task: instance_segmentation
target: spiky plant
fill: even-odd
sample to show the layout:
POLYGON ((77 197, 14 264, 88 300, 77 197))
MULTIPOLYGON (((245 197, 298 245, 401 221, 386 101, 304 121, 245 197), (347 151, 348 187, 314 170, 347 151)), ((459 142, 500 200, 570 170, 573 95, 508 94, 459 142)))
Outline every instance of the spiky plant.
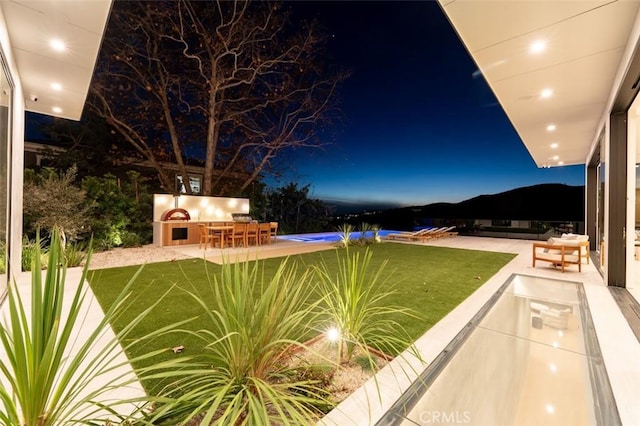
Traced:
POLYGON ((362 222, 360 226, 360 232, 361 230, 359 241, 364 245, 366 245, 368 240, 368 235, 367 235, 372 229, 371 225, 365 222, 362 222))
POLYGON ((201 424, 256 425, 287 424, 298 425, 313 422, 320 412, 318 407, 329 404, 326 393, 318 387, 316 381, 304 378, 285 362, 294 346, 302 347, 316 321, 317 302, 311 302, 310 296, 313 292, 307 271, 301 275, 285 260, 266 283, 258 263, 243 262, 223 265, 220 274, 209 278, 208 294, 197 294, 188 289, 194 301, 203 307, 209 328, 193 333, 207 343, 201 368, 192 370, 181 380, 171 385, 175 392, 182 393, 182 407, 159 408, 158 415, 170 418, 178 413, 184 423, 199 415, 201 424))
POLYGON ((356 348, 360 348, 365 353, 369 353, 368 349, 372 347, 391 355, 410 346, 411 340, 408 334, 395 318, 405 315, 416 316, 409 309, 388 304, 387 299, 395 292, 395 288, 389 281, 389 276, 383 273, 388 261, 383 261, 380 266, 374 269, 371 264, 372 252, 368 247, 362 255, 358 250, 343 256, 337 255, 338 268, 336 273, 332 273, 324 260, 312 268, 319 283, 319 289, 323 302, 320 308, 328 328, 334 327, 341 343, 337 345, 338 357, 341 363, 349 361, 353 355, 356 348))
POLYGON ((339 240, 338 245, 342 247, 348 247, 351 243, 351 237, 355 229, 353 225, 348 223, 343 223, 342 225, 338 226, 338 230, 340 239, 339 240))
MULTIPOLYGON (((130 345, 141 344, 142 339, 129 340, 129 333, 156 305, 151 305, 112 338, 107 337, 111 331, 109 323, 126 310, 129 291, 135 280, 134 276, 97 325, 92 324, 85 338, 78 333, 89 310, 86 280, 88 261, 75 291, 71 293, 71 301, 65 301, 66 266, 60 232, 55 228, 52 233, 46 275, 42 279, 40 241, 37 237, 31 268, 31 289, 21 288, 14 282, 8 286, 7 313, 0 324, 0 343, 3 353, 0 357, 0 425, 47 426, 96 422, 104 424, 107 418, 122 420, 136 416, 149 400, 142 394, 128 398, 119 396, 122 389, 137 382, 139 378, 168 376, 187 358, 140 370, 137 377, 126 361, 120 361, 122 351, 119 342, 131 342, 124 347, 125 352, 130 345), (30 301, 21 293, 30 291, 30 301)), ((131 362, 137 362, 156 355, 160 351, 139 356, 131 362)), ((145 336, 151 338, 168 331, 170 326, 145 336)))

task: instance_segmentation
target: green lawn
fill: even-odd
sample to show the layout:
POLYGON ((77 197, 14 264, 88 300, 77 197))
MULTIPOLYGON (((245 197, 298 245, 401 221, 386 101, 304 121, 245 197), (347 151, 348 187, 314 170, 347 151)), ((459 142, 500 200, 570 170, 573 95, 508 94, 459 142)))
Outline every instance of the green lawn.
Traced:
MULTIPOLYGON (((389 304, 398 305, 410 308, 418 314, 419 319, 403 317, 397 318, 414 340, 435 324, 514 257, 510 254, 404 244, 385 243, 372 246, 373 254, 373 270, 386 259, 388 263, 384 273, 390 277, 387 282, 397 290, 389 304)), ((180 287, 194 290, 202 294, 207 294, 207 274, 218 274, 220 266, 199 259, 150 264, 145 266, 136 282, 130 311, 112 326, 119 330, 135 315, 156 300, 172 286, 178 284, 136 331, 136 335, 145 335, 150 331, 186 318, 196 317, 201 314, 200 308, 180 287)), ((139 267, 124 267, 92 271, 89 278, 92 287, 102 307, 109 306, 139 267)), ((344 248, 294 256, 290 260, 296 263, 300 272, 308 266, 324 259, 331 269, 336 267, 337 257, 346 254, 344 248)), ((185 345, 185 353, 193 355, 202 350, 199 343, 185 334, 165 337, 162 341, 149 342, 139 351, 144 352, 163 347, 185 345)), ((261 260, 265 276, 273 273, 282 259, 261 260)), ((190 325, 194 330, 207 326, 202 320, 196 320, 190 325)), ((351 251, 365 249, 352 246, 351 251)))

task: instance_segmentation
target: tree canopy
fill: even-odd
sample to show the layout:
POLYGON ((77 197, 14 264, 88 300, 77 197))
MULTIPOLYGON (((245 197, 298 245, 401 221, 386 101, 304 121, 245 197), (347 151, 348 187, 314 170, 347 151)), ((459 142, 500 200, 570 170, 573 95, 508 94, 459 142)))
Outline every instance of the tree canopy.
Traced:
POLYGON ((88 107, 105 120, 134 149, 138 156, 157 171, 162 186, 169 192, 174 192, 174 176, 166 166, 166 162, 176 164, 190 194, 188 166, 196 163, 203 168, 202 195, 237 195, 264 175, 277 172, 277 159, 292 149, 322 147, 322 131, 337 117, 337 88, 348 74, 325 65, 323 54, 327 37, 314 22, 291 22, 289 13, 281 3, 240 1, 179 1, 119 1, 114 3, 88 99, 88 107))

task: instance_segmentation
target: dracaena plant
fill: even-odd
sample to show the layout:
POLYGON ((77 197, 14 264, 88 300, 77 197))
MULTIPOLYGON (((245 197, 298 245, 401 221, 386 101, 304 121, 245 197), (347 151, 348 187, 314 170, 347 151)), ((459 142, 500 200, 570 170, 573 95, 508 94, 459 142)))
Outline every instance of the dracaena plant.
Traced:
MULTIPOLYGON (((141 410, 152 400, 139 391, 129 398, 122 397, 122 390, 138 383, 138 379, 169 376, 188 358, 184 358, 138 370, 136 375, 121 353, 131 345, 140 344, 142 339, 129 339, 130 332, 156 305, 151 305, 136 317, 121 331, 113 335, 109 324, 127 309, 129 290, 135 281, 136 274, 97 324, 84 325, 89 309, 100 309, 95 306, 91 307, 86 282, 89 260, 85 266, 75 290, 66 292, 67 270, 60 230, 53 229, 51 237, 46 275, 42 277, 40 242, 38 236, 31 267, 31 286, 19 286, 14 282, 9 284, 7 300, 2 308, 6 313, 0 324, 0 343, 3 354, 0 358, 0 424, 9 425, 38 426, 105 423, 107 418, 123 421, 129 418, 143 420, 141 410), (119 342, 129 342, 122 348, 119 342), (84 333, 78 333, 84 327, 84 333)), ((183 322, 157 330, 144 338, 149 338, 169 332, 183 322)), ((130 361, 137 362, 158 355, 159 350, 130 361)))
POLYGON ((273 275, 267 278, 257 262, 225 263, 219 275, 209 277, 206 295, 185 288, 205 313, 201 320, 207 327, 193 333, 206 344, 200 368, 193 369, 182 379, 169 386, 181 396, 182 406, 170 405, 157 409, 156 418, 181 418, 183 424, 198 416, 200 424, 254 425, 289 424, 294 425, 314 423, 320 413, 320 408, 329 405, 326 392, 319 388, 317 381, 306 378, 300 372, 299 367, 293 367, 286 362, 294 347, 305 347, 303 342, 309 337, 316 322, 317 301, 310 297, 314 292, 307 272, 298 274, 295 266, 284 260, 273 275))
POLYGON ((354 231, 354 226, 348 223, 344 223, 338 227, 339 236, 339 240, 338 244, 342 247, 348 247, 351 243, 351 238, 354 231))
POLYGON ((367 247, 364 252, 357 249, 351 252, 347 251, 345 256, 337 255, 337 268, 334 273, 325 260, 312 267, 319 284, 319 291, 322 296, 321 312, 327 329, 332 330, 333 337, 337 340, 337 357, 340 363, 350 361, 356 349, 360 348, 365 355, 370 355, 370 347, 392 355, 410 346, 412 341, 408 334, 396 319, 405 316, 417 317, 413 312, 406 308, 389 304, 387 300, 396 290, 390 281, 390 275, 385 274, 386 260, 375 268, 371 261, 373 252, 367 247))

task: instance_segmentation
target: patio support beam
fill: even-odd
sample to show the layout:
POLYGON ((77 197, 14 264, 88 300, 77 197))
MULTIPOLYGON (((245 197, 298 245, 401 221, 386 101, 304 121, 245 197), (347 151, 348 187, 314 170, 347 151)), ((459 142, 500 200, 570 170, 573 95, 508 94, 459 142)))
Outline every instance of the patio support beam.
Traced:
POLYGON ((597 238, 597 193, 598 189, 597 174, 597 165, 589 164, 586 170, 586 189, 585 187, 586 202, 585 215, 586 233, 589 237, 589 250, 592 251, 596 250, 597 238))
POLYGON ((626 243, 625 239, 627 190, 626 168, 627 160, 627 112, 613 112, 610 117, 610 142, 608 163, 609 177, 609 183, 608 187, 609 193, 609 217, 606 247, 607 255, 607 264, 606 268, 607 286, 626 287, 626 243))

